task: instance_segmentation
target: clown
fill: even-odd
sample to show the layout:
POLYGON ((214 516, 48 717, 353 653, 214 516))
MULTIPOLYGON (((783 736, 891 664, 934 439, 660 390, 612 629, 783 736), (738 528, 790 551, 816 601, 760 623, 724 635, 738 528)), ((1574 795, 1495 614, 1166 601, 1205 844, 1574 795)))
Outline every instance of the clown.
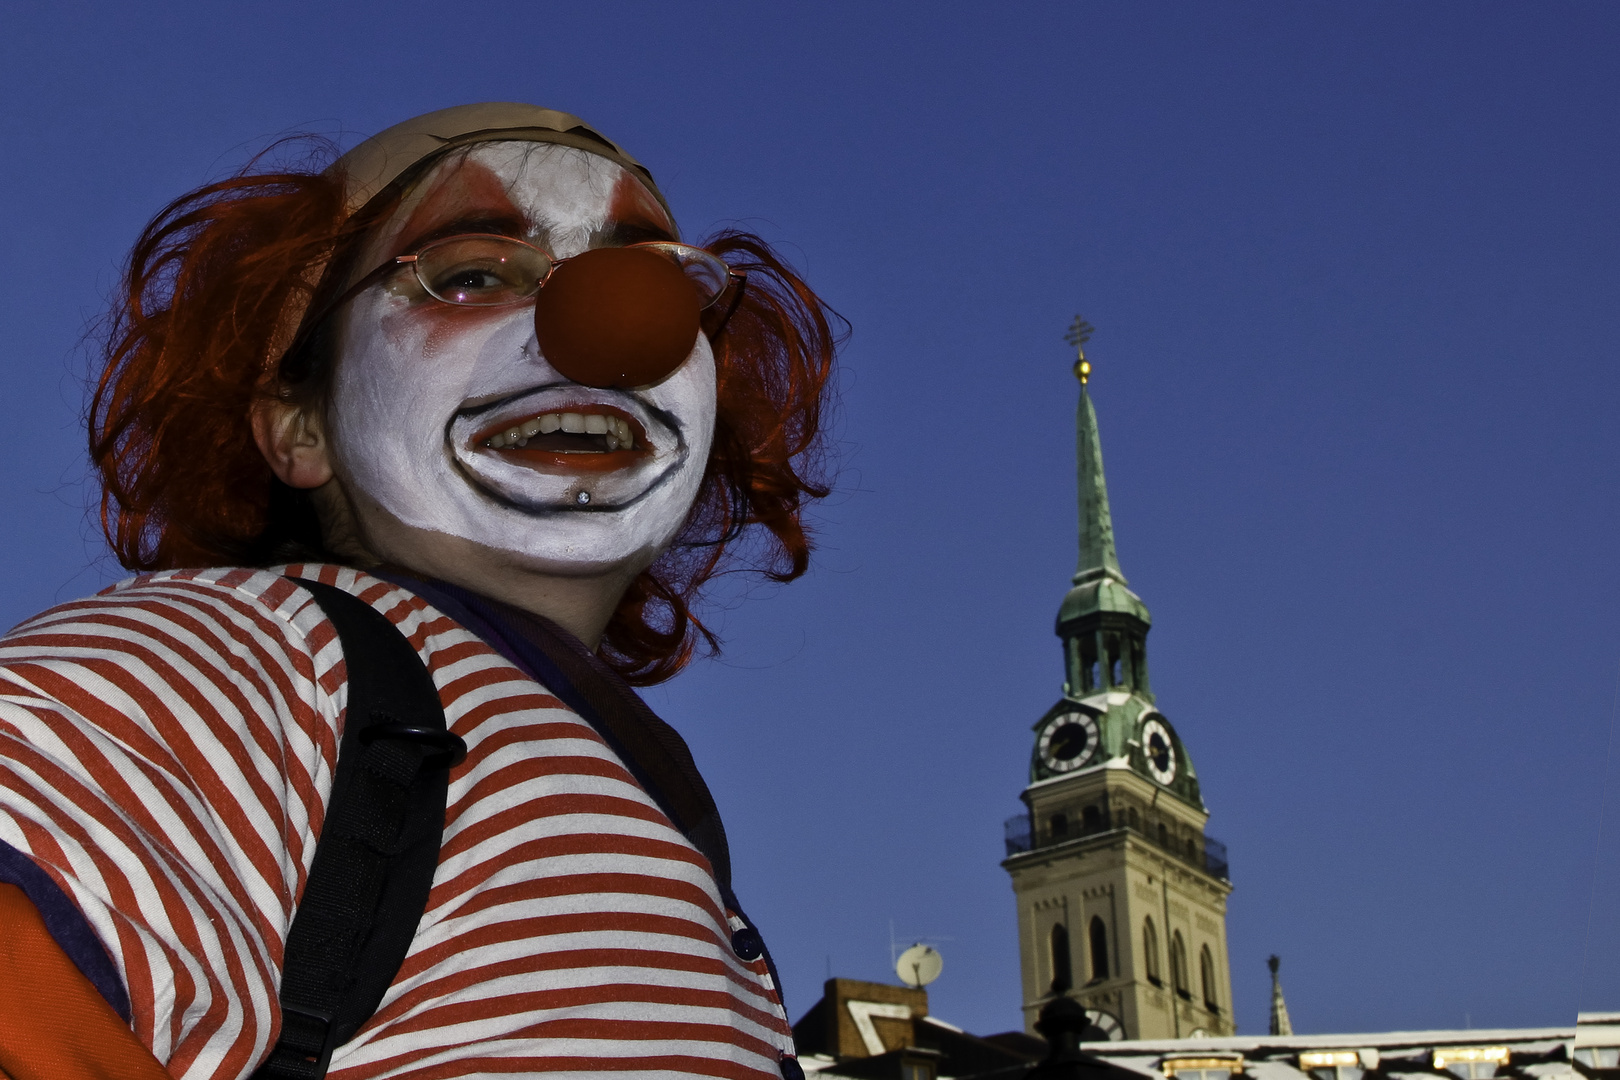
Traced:
POLYGON ((712 638, 689 606, 746 537, 757 570, 787 581, 807 567, 801 506, 818 496, 818 434, 835 342, 829 310, 758 238, 734 231, 688 246, 648 170, 575 117, 526 105, 490 104, 444 110, 389 129, 322 171, 250 172, 190 193, 165 209, 137 242, 91 411, 91 452, 104 480, 102 523, 123 564, 141 573, 94 598, 48 611, 0 638, 0 906, 9 976, 0 987, 0 1072, 15 1077, 405 1077, 637 1072, 771 1078, 800 1076, 770 957, 732 891, 723 828, 682 741, 630 689, 669 678, 712 638), (299 915, 311 879, 332 893, 339 826, 356 815, 332 799, 370 736, 455 746, 419 760, 438 770, 444 822, 415 925, 385 904, 358 925, 401 946, 363 1010, 315 1008, 297 994, 311 955, 299 915), (406 650, 398 686, 421 678, 438 730, 350 716, 362 667, 331 605, 349 597, 406 650))

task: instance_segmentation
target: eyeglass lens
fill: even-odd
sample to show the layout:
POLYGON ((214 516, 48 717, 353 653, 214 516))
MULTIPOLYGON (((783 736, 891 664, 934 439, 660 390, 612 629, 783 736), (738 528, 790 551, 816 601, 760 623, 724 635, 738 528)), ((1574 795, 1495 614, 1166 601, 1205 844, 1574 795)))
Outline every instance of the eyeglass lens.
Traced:
POLYGON ((517 303, 534 294, 551 269, 552 261, 545 253, 531 246, 503 238, 486 236, 452 237, 428 246, 421 251, 415 264, 416 275, 427 292, 439 300, 458 305, 487 306, 517 303))

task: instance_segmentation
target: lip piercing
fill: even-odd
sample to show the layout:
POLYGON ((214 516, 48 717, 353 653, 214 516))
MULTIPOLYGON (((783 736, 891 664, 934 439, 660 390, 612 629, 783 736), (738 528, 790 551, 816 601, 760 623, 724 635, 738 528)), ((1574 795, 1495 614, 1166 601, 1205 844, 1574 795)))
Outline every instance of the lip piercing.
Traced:
POLYGON ((589 504, 591 497, 589 491, 580 490, 575 497, 576 504, 583 506, 589 504))

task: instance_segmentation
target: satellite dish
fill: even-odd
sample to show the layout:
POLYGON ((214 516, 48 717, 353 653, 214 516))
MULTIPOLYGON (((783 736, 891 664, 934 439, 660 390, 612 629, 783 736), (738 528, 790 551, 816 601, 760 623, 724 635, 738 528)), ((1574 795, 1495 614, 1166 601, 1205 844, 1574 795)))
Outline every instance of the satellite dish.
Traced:
POLYGON ((905 950, 899 957, 896 963, 896 971, 903 984, 913 988, 920 988, 933 982, 942 973, 943 961, 941 954, 932 947, 919 943, 905 950))

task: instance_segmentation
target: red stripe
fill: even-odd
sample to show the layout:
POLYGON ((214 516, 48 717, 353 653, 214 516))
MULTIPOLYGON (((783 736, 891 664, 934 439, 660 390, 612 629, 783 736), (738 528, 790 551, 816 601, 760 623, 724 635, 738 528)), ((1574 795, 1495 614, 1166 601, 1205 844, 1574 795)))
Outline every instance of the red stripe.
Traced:
MULTIPOLYGON (((619 1004, 636 1006, 663 1005, 734 1013, 750 1022, 769 1029, 773 1018, 757 1010, 745 1008, 730 994, 692 988, 641 983, 605 983, 543 989, 496 996, 468 1002, 449 1002, 395 1022, 389 1032, 412 1033, 491 1019, 487 1006, 498 1001, 501 1007, 494 1017, 537 1012, 578 1009, 585 1006, 619 1004)), ((692 1029, 706 1027, 719 1034, 706 1041, 725 1042, 758 1053, 774 1053, 773 1045, 733 1028, 710 1024, 680 1024, 684 1038, 690 1039, 692 1029)), ((613 1026, 620 1021, 573 1018, 539 1022, 524 1032, 551 1025, 573 1023, 613 1026)), ((666 1022, 650 1021, 647 1027, 678 1027, 666 1022)))
MULTIPOLYGON (((451 967, 448 974, 422 983, 401 995, 377 1013, 366 1029, 383 1025, 433 999, 452 995, 483 982, 498 978, 552 971, 571 971, 592 968, 619 968, 630 967, 726 978, 728 982, 751 991, 772 1006, 776 1000, 758 987, 749 987, 722 961, 666 951, 603 948, 586 950, 562 950, 495 961, 472 968, 451 967)), ((763 1017, 760 1023, 775 1024, 780 1021, 774 1015, 741 1005, 745 1011, 763 1017)), ((402 970, 401 979, 408 977, 402 970)))
POLYGON ((640 838, 599 834, 576 834, 538 838, 515 844, 504 851, 505 858, 486 860, 448 880, 436 883, 430 895, 430 908, 437 908, 440 904, 464 893, 481 884, 494 874, 521 863, 571 855, 621 854, 690 864, 706 873, 712 873, 706 860, 695 850, 671 843, 640 838))
POLYGON ((648 822, 674 830, 665 815, 655 807, 620 797, 590 793, 565 793, 528 799, 521 804, 493 814, 465 827, 446 840, 441 850, 441 860, 467 850, 500 834, 515 830, 527 822, 565 815, 610 816, 648 822))
MULTIPOLYGON (((568 755, 551 755, 525 758, 490 772, 472 784, 446 809, 446 831, 455 827, 463 815, 483 809, 493 798, 499 806, 498 795, 520 785, 545 777, 584 776, 614 781, 628 788, 639 789, 630 773, 620 763, 602 758, 568 755)), ((466 848, 458 836, 445 844, 441 860, 466 848)), ((646 820, 669 822, 660 812, 653 810, 657 815, 646 820)))
MULTIPOLYGON (((732 1029, 709 1024, 566 1018, 542 1022, 504 1036, 509 1039, 584 1039, 619 1042, 626 1052, 624 1057, 544 1057, 502 1058, 486 1057, 411 1070, 411 1080, 460 1076, 480 1071, 514 1072, 527 1071, 637 1071, 675 1067, 694 1074, 738 1080, 757 1080, 764 1075, 779 1080, 779 1076, 726 1059, 692 1056, 647 1057, 634 1053, 637 1043, 651 1042, 701 1041, 735 1045, 745 1042, 760 1056, 773 1061, 780 1053, 774 1046, 740 1036, 732 1029), (651 1062, 672 1063, 653 1066, 651 1062)), ((335 1080, 366 1080, 442 1052, 444 1047, 415 1049, 370 1065, 347 1068, 332 1074, 335 1080)))

